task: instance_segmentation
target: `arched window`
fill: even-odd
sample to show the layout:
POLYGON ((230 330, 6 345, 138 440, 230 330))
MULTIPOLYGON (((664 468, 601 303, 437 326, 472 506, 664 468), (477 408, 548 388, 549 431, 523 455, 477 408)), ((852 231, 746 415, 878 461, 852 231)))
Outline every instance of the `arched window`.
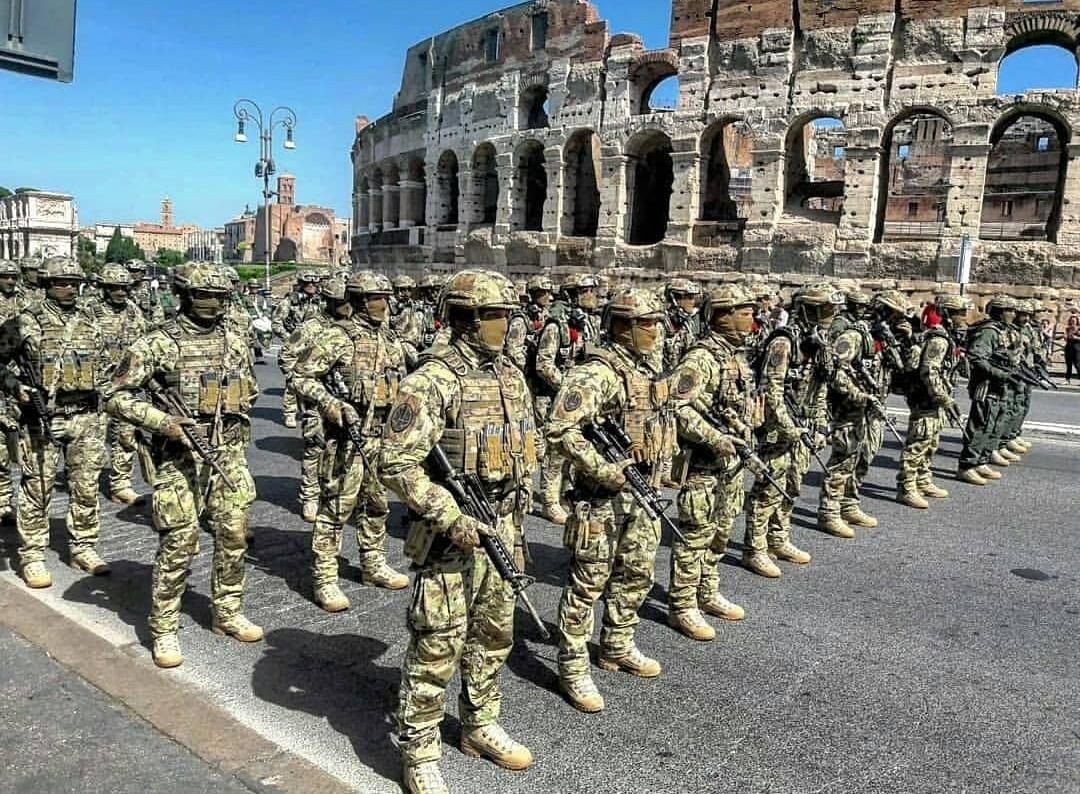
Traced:
POLYGON ((630 244, 645 245, 659 243, 666 236, 674 178, 671 139, 665 134, 656 130, 649 130, 631 139, 627 146, 627 194, 629 198, 627 240, 630 244))
POLYGON ((883 141, 876 241, 940 239, 947 224, 947 207, 951 170, 952 125, 940 114, 927 111, 903 116, 894 121, 886 131, 883 141))
POLYGON ((483 143, 474 151, 472 169, 474 207, 481 223, 486 224, 496 224, 499 193, 499 181, 497 169, 496 154, 494 146, 489 143, 483 143))
POLYGON ((440 157, 437 167, 436 184, 438 201, 436 221, 437 225, 456 225, 459 221, 459 197, 460 193, 459 178, 459 165, 457 157, 453 151, 447 150, 440 157))
POLYGON ((549 127, 548 104, 548 89, 542 85, 536 85, 528 88, 523 91, 520 98, 520 119, 519 128, 524 129, 540 129, 549 127))
POLYGON ((410 207, 415 225, 422 226, 426 224, 426 195, 427 191, 426 178, 426 168, 423 159, 419 157, 414 157, 409 161, 408 170, 408 178, 414 185, 413 189, 414 193, 409 202, 410 207))
POLYGON ((706 221, 729 221, 746 217, 751 198, 752 156, 753 141, 749 131, 742 122, 726 119, 713 124, 704 131, 701 141, 701 186, 700 219, 706 221))
POLYGON ((1077 57, 1078 35, 1080 31, 1074 20, 1058 12, 1020 14, 1010 17, 1005 28, 1007 43, 1004 56, 998 66, 997 94, 1012 95, 1034 90, 1073 89, 1077 87, 1078 69, 1077 57))
POLYGON ((785 212, 824 222, 838 223, 842 214, 844 198, 844 171, 847 133, 843 123, 836 117, 823 116, 798 124, 792 128, 788 135, 786 151, 785 196, 785 212))
POLYGON ((533 231, 543 231, 544 209, 547 193, 547 182, 546 161, 543 146, 538 140, 528 140, 517 150, 516 159, 512 228, 516 230, 533 231))
POLYGON ((592 130, 580 130, 572 135, 565 148, 563 220, 562 227, 563 233, 572 236, 595 237, 599 223, 600 197, 598 179, 600 156, 600 144, 598 136, 592 130))
POLYGON ((991 135, 991 150, 987 163, 980 232, 980 238, 987 240, 1044 240, 1055 241, 1060 219, 1067 159, 1066 144, 1069 132, 1062 122, 1054 117, 1033 112, 1029 114, 1014 114, 999 121, 991 135))
POLYGON ((642 115, 662 111, 672 111, 676 108, 679 94, 678 69, 678 58, 673 52, 666 50, 644 53, 630 69, 630 99, 633 113, 642 115))

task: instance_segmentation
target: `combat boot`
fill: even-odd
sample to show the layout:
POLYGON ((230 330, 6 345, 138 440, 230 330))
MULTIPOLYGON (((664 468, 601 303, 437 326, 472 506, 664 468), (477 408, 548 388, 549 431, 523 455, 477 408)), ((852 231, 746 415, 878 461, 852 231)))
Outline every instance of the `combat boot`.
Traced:
POLYGON ((410 582, 409 577, 391 568, 384 559, 379 561, 378 565, 362 571, 361 578, 362 584, 394 591, 407 588, 410 582))
POLYGON ((590 675, 586 675, 571 679, 567 679, 560 676, 559 683, 560 688, 570 704, 575 708, 585 713, 597 713, 602 712, 605 706, 603 699, 590 675))
POLYGON ((1017 437, 1016 441, 1025 448, 1025 452, 1029 452, 1033 446, 1032 442, 1023 437, 1017 437))
POLYGON ((344 594, 337 584, 331 584, 320 586, 315 588, 315 601, 322 609, 328 612, 333 613, 341 612, 347 610, 351 605, 349 599, 344 594))
POLYGON ((932 499, 947 499, 950 495, 949 491, 932 482, 922 483, 917 486, 920 493, 925 497, 932 499))
POLYGON ((108 575, 111 571, 110 567, 106 561, 102 559, 95 549, 88 549, 72 555, 70 562, 71 566, 90 574, 95 575, 108 575))
POLYGON ((541 517, 559 526, 563 526, 567 523, 568 515, 565 509, 560 505, 549 505, 542 508, 540 514, 541 517))
POLYGON ((294 429, 298 427, 297 419, 293 416, 284 416, 284 426, 289 429, 294 429))
POLYGON ((975 467, 959 471, 957 475, 958 480, 970 485, 981 486, 987 485, 987 479, 983 477, 979 467, 975 467))
POLYGON ((10 505, 10 504, 0 509, 0 524, 11 525, 16 522, 16 512, 14 507, 10 505))
POLYGON ((982 477, 986 480, 999 480, 1003 479, 1003 474, 986 464, 982 464, 976 469, 981 477, 982 477))
POLYGON ((856 526, 868 528, 874 528, 878 526, 879 522, 877 518, 865 513, 857 506, 847 509, 842 512, 842 519, 852 526, 856 526))
POLYGON ((497 724, 492 723, 481 727, 463 728, 460 749, 465 755, 476 758, 485 757, 497 765, 510 770, 518 771, 527 769, 533 765, 534 759, 530 749, 511 739, 505 731, 497 724))
POLYGON ((1004 448, 1013 454, 1023 456, 1029 449, 1023 444, 1019 438, 1009 441, 1004 448))
POLYGON ((765 551, 753 551, 748 553, 744 552, 741 563, 743 567, 752 572, 766 578, 779 578, 782 574, 781 570, 773 561, 765 551))
POLYGON ((134 491, 131 486, 111 491, 110 500, 116 503, 130 506, 140 501, 140 497, 138 493, 134 491))
POLYGON ((42 589, 50 587, 53 582, 51 575, 46 567, 44 562, 31 562, 23 566, 22 571, 23 578, 27 586, 32 589, 42 589))
POLYGON ((910 488, 898 490, 896 499, 899 504, 913 508, 923 510, 929 508, 929 503, 917 490, 910 488))
POLYGON ((1011 463, 1017 463, 1021 461, 1021 456, 1012 452, 1007 447, 1003 447, 997 451, 1003 458, 1011 463))
POLYGON ((630 652, 617 658, 612 658, 601 655, 598 663, 601 669, 610 672, 623 671, 642 678, 653 678, 659 676, 661 672, 661 666, 658 661, 645 656, 636 646, 631 648, 630 652))
POLYGON ((716 635, 715 629, 705 621, 700 611, 696 609, 689 609, 676 612, 669 612, 667 621, 669 626, 677 630, 684 635, 694 640, 705 642, 713 640, 716 635))
POLYGON ((166 669, 178 667, 183 663, 183 657, 176 632, 154 637, 152 653, 153 660, 156 666, 166 669))
POLYGON ((788 540, 781 545, 770 547, 769 553, 772 558, 788 562, 799 565, 805 565, 810 563, 812 559, 811 555, 797 547, 788 540))
POLYGON ((219 621, 215 615, 212 630, 215 634, 229 636, 241 642, 247 643, 256 642, 262 640, 264 635, 263 629, 249 620, 242 614, 238 614, 228 619, 219 621))
POLYGON ((309 499, 302 502, 302 520, 307 523, 313 524, 316 520, 319 508, 319 502, 315 499, 309 499))
POLYGON ((450 792, 441 774, 437 761, 429 761, 420 764, 406 766, 404 772, 404 787, 409 794, 449 794, 450 792))
POLYGON ((700 610, 705 613, 724 620, 733 621, 742 621, 745 617, 745 612, 744 608, 730 601, 723 596, 717 593, 712 596, 708 601, 700 604, 700 610))
POLYGON ((818 523, 818 527, 821 531, 839 538, 850 539, 855 537, 855 531, 845 520, 838 515, 823 517, 819 516, 818 523))
POLYGON ((994 450, 990 456, 990 463, 1001 468, 1006 468, 1010 466, 1010 460, 1003 455, 1000 450, 994 450))

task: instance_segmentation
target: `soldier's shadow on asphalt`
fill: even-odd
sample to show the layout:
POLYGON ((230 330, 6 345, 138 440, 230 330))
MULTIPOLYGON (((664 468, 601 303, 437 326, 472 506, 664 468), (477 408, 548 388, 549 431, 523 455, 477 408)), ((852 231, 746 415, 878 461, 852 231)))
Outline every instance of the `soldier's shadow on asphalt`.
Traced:
POLYGON ((262 451, 284 456, 300 462, 303 455, 303 442, 300 437, 291 435, 273 435, 255 439, 255 447, 262 451))
POLYGON ((278 476, 263 474, 256 474, 254 478, 259 502, 269 503, 285 510, 296 518, 297 530, 308 526, 300 519, 299 484, 299 477, 293 476, 278 476))
POLYGON ((252 684, 254 694, 264 701, 295 711, 302 711, 324 720, 350 741, 358 760, 387 780, 399 780, 401 766, 399 754, 391 739, 399 678, 399 668, 381 666, 375 662, 389 648, 384 642, 354 634, 321 634, 293 628, 271 630, 265 637, 265 650, 254 666, 252 684))
POLYGON ((280 404, 272 405, 257 405, 251 410, 250 417, 254 420, 260 419, 280 426, 284 431, 282 412, 280 404))

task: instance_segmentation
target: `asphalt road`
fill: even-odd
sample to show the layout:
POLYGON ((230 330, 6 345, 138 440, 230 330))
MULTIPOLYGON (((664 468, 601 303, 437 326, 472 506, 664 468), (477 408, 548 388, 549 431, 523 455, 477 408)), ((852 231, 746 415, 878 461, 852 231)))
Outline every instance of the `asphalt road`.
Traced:
MULTIPOLYGON (((638 644, 664 664, 664 675, 651 681, 595 671, 609 708, 603 715, 581 715, 563 702, 556 689, 554 646, 540 642, 519 611, 517 645, 503 677, 503 724, 538 756, 535 769, 517 775, 465 757, 457 750, 456 687, 450 692, 443 771, 457 792, 635 792, 898 792, 1080 792, 1080 544, 1075 543, 1078 446, 1044 441, 999 484, 977 490, 951 481, 958 444, 950 437, 939 460, 941 482, 955 494, 926 513, 909 510, 892 502, 897 451, 890 443, 870 474, 864 504, 883 524, 848 542, 812 530, 818 475, 812 472, 798 508, 797 542, 815 556, 814 564, 769 582, 730 564, 722 570, 725 593, 749 611, 744 623, 719 625, 716 641, 700 645, 675 634, 664 622, 669 559, 666 545, 659 554, 657 584, 642 612, 638 644)), ((344 615, 325 615, 310 602, 309 532, 297 515, 299 436, 280 424, 280 375, 271 364, 258 369, 266 393, 256 410, 252 462, 260 497, 253 511, 246 612, 268 629, 265 643, 247 647, 209 634, 209 535, 189 583, 181 636, 188 662, 170 675, 197 688, 272 740, 304 756, 368 794, 398 791, 399 766, 391 735, 408 593, 385 593, 360 586, 353 537, 346 540, 343 586, 355 606, 344 615)), ((109 579, 92 579, 55 564, 56 585, 41 596, 54 607, 148 658, 145 622, 155 537, 144 508, 105 506, 102 551, 116 571, 109 579)), ((547 622, 554 620, 566 559, 559 530, 538 519, 529 519, 538 582, 529 593, 547 622)), ((1033 418, 1050 422, 1073 411, 1068 396, 1037 401, 1033 418)), ((395 504, 391 520, 390 561, 402 567, 401 508, 395 504)), ((54 549, 63 559, 62 500, 54 509, 54 549)), ((12 554, 13 533, 4 532, 5 560, 12 554)))

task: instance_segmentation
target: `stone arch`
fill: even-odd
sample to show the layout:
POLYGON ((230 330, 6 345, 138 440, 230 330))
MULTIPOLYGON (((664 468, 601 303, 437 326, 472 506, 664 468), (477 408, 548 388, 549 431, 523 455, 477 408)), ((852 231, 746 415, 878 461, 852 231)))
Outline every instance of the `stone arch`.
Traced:
POLYGON ((459 204, 460 198, 459 165, 456 153, 452 150, 445 150, 438 160, 435 186, 437 200, 435 221, 437 225, 455 225, 459 223, 459 204))
POLYGON ((838 224, 842 215, 844 195, 844 166, 846 143, 846 130, 841 114, 826 111, 813 111, 799 117, 789 128, 785 141, 784 213, 838 224))
POLYGON ((979 237, 985 240, 1045 240, 1055 243, 1060 225, 1068 163, 1068 148, 1071 142, 1071 129, 1067 121, 1052 109, 1024 103, 1011 108, 1002 115, 991 130, 979 237))
POLYGON ((535 139, 527 139, 517 149, 514 156, 515 163, 511 226, 513 231, 543 231, 543 220, 547 191, 547 181, 546 161, 543 144, 535 139))
POLYGON ((1007 44, 1004 52, 1006 56, 1020 49, 1037 44, 1054 44, 1075 51, 1080 37, 1080 22, 1075 13, 1049 10, 1036 13, 1015 14, 1007 20, 1004 29, 1007 44))
POLYGON ((654 112, 652 101, 654 94, 662 83, 678 76, 679 70, 678 56, 673 50, 661 50, 642 53, 632 64, 629 71, 631 108, 635 114, 643 115, 654 112))
POLYGON ((479 145, 473 153, 472 164, 472 176, 473 182, 472 191, 474 211, 479 223, 487 224, 496 224, 500 189, 495 146, 488 141, 479 145))
POLYGON ((651 128, 640 132, 631 138, 626 144, 627 165, 626 182, 628 199, 626 237, 628 244, 645 245, 658 243, 665 238, 670 214, 670 201, 673 190, 674 174, 672 157, 673 145, 670 137, 661 130, 651 128))
POLYGON ((940 239, 948 223, 948 198, 950 189, 953 124, 945 113, 933 107, 914 107, 905 110, 890 121, 883 132, 879 165, 879 186, 876 213, 875 242, 901 240, 940 239))
POLYGON ((396 162, 388 161, 384 167, 383 178, 383 222, 384 228, 396 228, 400 221, 400 172, 396 162))
POLYGON ((740 212, 740 204, 749 204, 750 181, 752 172, 752 137, 744 122, 736 117, 725 117, 714 122, 703 131, 699 143, 701 159, 700 188, 700 221, 731 221, 747 215, 745 205, 740 212))
POLYGON ((564 168, 562 233, 572 236, 595 237, 598 229, 600 209, 599 175, 601 171, 601 143, 598 135, 592 129, 579 129, 571 135, 564 149, 564 168))
POLYGON ((369 202, 369 226, 376 232, 382 228, 383 222, 383 201, 382 192, 384 177, 381 167, 377 167, 372 170, 370 179, 369 202))
POLYGON ((405 171, 407 177, 409 193, 402 192, 402 221, 411 221, 413 225, 422 226, 426 224, 426 199, 427 195, 426 166, 422 157, 414 156, 407 160, 405 171))
POLYGON ((519 129, 529 130, 547 128, 549 124, 549 92, 546 84, 538 83, 523 88, 519 98, 519 129))

